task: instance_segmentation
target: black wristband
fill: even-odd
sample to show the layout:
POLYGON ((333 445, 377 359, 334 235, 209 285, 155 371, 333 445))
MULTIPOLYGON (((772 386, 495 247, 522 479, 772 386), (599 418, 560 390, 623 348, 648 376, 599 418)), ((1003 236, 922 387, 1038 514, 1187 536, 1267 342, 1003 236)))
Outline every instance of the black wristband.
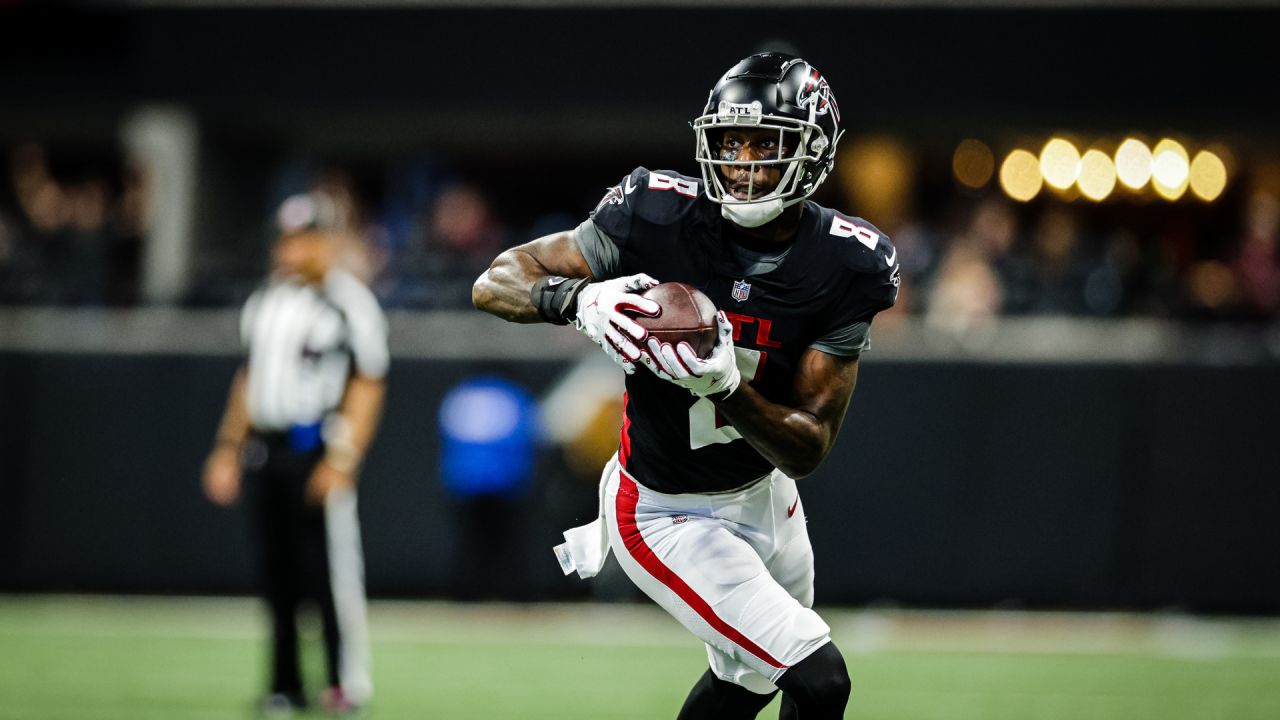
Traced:
POLYGON ((732 396, 739 389, 736 387, 731 390, 724 390, 716 393, 703 396, 715 403, 722 402, 732 396))
POLYGON ((576 313, 576 298, 589 282, 589 278, 568 278, 557 276, 546 276, 535 281, 530 292, 531 301, 542 319, 549 323, 560 325, 567 325, 576 313))

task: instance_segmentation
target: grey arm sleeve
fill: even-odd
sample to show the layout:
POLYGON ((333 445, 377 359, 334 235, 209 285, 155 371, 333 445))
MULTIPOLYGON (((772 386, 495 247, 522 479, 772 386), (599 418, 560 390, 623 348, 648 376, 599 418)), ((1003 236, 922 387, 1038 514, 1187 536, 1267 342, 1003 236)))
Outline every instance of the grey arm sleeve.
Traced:
POLYGON ((808 347, 833 355, 844 357, 858 357, 870 347, 869 334, 870 322, 864 321, 849 325, 831 332, 815 341, 808 347))
POLYGON ((591 272, 593 278, 598 281, 616 276, 619 262, 619 250, 614 240, 600 230, 593 220, 587 219, 571 232, 591 272))

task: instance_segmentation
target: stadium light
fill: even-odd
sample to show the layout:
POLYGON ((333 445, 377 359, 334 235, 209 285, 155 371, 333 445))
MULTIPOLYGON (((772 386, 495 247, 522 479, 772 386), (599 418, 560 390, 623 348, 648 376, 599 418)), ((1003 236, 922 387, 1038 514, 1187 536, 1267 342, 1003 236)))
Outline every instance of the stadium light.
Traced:
POLYGON ((1116 169, 1111 159, 1107 154, 1095 149, 1088 150, 1081 160, 1079 176, 1077 184, 1082 195, 1087 198, 1094 201, 1101 201, 1111 194, 1115 187, 1117 178, 1116 169))
POLYGON ((1054 137, 1047 142, 1041 152, 1039 160, 1040 171, 1046 183, 1059 190, 1064 190, 1070 187, 1077 180, 1080 170, 1080 153, 1072 143, 1062 138, 1054 137))
POLYGON ((1189 165, 1187 152, 1181 144, 1169 138, 1164 138, 1158 142, 1152 152, 1152 184, 1158 195, 1167 200, 1173 201, 1181 197, 1187 189, 1189 176, 1189 165))
POLYGON ((1005 158, 1000 169, 1000 184, 1005 193, 1013 199, 1022 202, 1027 202, 1036 196, 1042 188, 1043 180, 1040 169, 1040 161, 1031 152, 1021 149, 1016 149, 1005 158))
POLYGON ((1190 164, 1189 175, 1190 188, 1195 195, 1206 202, 1211 202, 1219 197, 1224 190, 1227 182, 1227 169, 1222 159, 1212 152, 1205 150, 1198 153, 1190 164))
POLYGON ((1135 138, 1126 138, 1120 145, 1115 154, 1115 166, 1118 180, 1127 187, 1136 190, 1143 188, 1151 180, 1153 155, 1150 149, 1144 142, 1135 138))
POLYGON ((990 181, 994 173, 994 157, 990 148, 980 140, 972 139, 964 139, 957 147, 953 155, 952 169, 956 180, 964 186, 976 189, 986 186, 990 181))

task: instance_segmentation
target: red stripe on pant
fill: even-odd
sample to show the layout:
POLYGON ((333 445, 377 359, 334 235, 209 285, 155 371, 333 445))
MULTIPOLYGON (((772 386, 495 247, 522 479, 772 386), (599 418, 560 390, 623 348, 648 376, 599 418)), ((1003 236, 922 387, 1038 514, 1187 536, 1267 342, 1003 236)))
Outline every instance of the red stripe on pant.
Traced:
POLYGON ((629 393, 624 393, 623 404, 623 422, 620 433, 619 462, 622 468, 626 468, 628 464, 631 447, 630 449, 629 427, 630 421, 627 412, 627 408, 629 401, 629 393))
POLYGON ((639 492, 634 481, 621 471, 616 504, 617 523, 625 546, 632 557, 652 576, 675 593, 715 630, 745 650, 771 666, 780 669, 787 667, 716 615, 710 605, 673 571, 662 562, 645 541, 635 521, 635 512, 639 497, 639 492))

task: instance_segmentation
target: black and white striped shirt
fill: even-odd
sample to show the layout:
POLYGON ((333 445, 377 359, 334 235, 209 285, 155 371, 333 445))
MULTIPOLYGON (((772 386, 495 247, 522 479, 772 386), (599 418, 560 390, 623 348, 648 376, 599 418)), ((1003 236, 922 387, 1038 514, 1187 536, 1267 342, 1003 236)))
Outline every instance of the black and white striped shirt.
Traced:
POLYGON ((316 424, 339 405, 352 371, 368 378, 382 378, 389 365, 386 320, 373 294, 349 272, 331 269, 319 286, 305 284, 298 280, 274 281, 258 290, 248 300, 241 315, 241 340, 248 357, 247 407, 253 428, 262 431, 281 431, 294 425, 316 424))

